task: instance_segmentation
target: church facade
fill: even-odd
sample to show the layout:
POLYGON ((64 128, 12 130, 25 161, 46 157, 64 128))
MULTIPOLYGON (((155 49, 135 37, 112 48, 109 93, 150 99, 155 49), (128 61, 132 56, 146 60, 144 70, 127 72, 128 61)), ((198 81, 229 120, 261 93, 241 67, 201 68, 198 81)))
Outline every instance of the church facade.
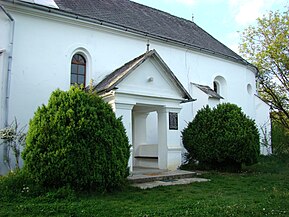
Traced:
MULTIPOLYGON (((181 131, 194 117, 199 109, 206 105, 213 107, 220 103, 227 102, 238 104, 249 117, 255 120, 260 129, 270 129, 269 106, 257 97, 256 82, 257 69, 191 21, 176 17, 164 12, 127 0, 81 0, 77 1, 67 0, 26 0, 20 1, 0 0, 0 57, 1 105, 0 120, 1 128, 12 122, 15 116, 21 125, 28 124, 38 106, 46 104, 51 93, 56 89, 68 90, 73 83, 81 83, 86 86, 93 83, 95 89, 113 108, 117 116, 121 116, 132 146, 129 164, 132 171, 134 167, 147 167, 174 170, 180 166, 184 149, 181 142, 181 131)), ((1 147, 0 154, 0 167, 3 174, 3 156, 6 150, 1 147)), ((261 146, 261 153, 268 154, 268 148, 261 146)))

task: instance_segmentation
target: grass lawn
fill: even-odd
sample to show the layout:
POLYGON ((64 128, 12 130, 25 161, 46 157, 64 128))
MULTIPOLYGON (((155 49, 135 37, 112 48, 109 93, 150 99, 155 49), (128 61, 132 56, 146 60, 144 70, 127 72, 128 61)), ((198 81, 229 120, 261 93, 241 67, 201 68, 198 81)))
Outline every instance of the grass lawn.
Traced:
POLYGON ((25 197, 25 191, 22 196, 8 199, 0 196, 0 216, 110 216, 213 216, 289 216, 289 156, 281 158, 271 157, 262 157, 259 163, 253 166, 245 168, 245 172, 238 174, 222 173, 212 172, 206 173, 203 177, 211 179, 211 182, 197 183, 186 185, 161 187, 145 190, 129 187, 120 192, 101 195, 74 195, 64 198, 58 198, 48 193, 43 196, 37 197, 25 197))

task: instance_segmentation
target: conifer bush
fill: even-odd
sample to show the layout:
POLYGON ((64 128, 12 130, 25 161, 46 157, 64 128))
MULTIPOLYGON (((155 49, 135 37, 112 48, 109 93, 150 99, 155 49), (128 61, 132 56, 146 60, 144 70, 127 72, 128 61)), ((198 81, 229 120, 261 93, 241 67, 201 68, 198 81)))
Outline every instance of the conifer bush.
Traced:
POLYGON ((68 186, 76 190, 86 190, 109 191, 119 187, 124 184, 128 173, 127 167, 129 156, 129 144, 124 127, 121 120, 116 118, 112 108, 94 93, 84 91, 78 87, 73 87, 68 91, 55 90, 52 94, 47 105, 43 105, 39 107, 29 125, 26 142, 26 146, 22 154, 24 161, 24 171, 39 184, 46 187, 60 188, 66 186, 68 186))
POLYGON ((186 159, 189 163, 193 163, 197 162, 202 165, 209 168, 214 169, 237 171, 241 169, 242 164, 250 165, 256 163, 260 153, 259 134, 255 122, 246 116, 237 105, 227 103, 220 104, 215 108, 205 107, 199 111, 193 121, 189 123, 187 127, 183 130, 182 135, 183 144, 187 151, 186 159))

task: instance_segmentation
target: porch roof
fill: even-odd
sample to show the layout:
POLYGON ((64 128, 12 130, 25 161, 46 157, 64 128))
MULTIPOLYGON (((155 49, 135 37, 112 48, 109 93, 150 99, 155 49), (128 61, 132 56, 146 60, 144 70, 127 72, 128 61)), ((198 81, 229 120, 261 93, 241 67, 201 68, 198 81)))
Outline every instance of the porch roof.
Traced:
POLYGON ((183 102, 192 101, 194 101, 190 95, 167 65, 162 59, 156 51, 157 50, 151 50, 141 55, 126 63, 125 64, 108 75, 100 82, 94 87, 94 90, 99 93, 108 92, 114 89, 117 89, 117 85, 121 82, 133 71, 143 63, 149 58, 153 58, 164 68, 167 73, 168 77, 176 86, 180 91, 182 94, 182 96, 186 101, 183 102))
POLYGON ((225 99, 224 98, 208 86, 206 85, 202 85, 194 83, 192 84, 194 85, 204 92, 205 93, 211 98, 221 99, 225 99))

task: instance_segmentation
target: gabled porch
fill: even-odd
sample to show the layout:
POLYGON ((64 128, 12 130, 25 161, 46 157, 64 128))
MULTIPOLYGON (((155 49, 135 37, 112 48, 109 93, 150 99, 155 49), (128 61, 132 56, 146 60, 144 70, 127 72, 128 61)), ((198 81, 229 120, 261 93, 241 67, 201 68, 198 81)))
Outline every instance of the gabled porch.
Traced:
POLYGON ((180 166, 182 149, 178 115, 182 108, 181 103, 185 102, 194 101, 173 73, 157 53, 154 49, 132 60, 113 72, 98 84, 95 88, 106 101, 111 104, 115 111, 117 116, 122 118, 123 123, 126 129, 129 140, 132 145, 129 166, 132 173, 135 168, 144 167, 165 170, 175 170, 180 166))

